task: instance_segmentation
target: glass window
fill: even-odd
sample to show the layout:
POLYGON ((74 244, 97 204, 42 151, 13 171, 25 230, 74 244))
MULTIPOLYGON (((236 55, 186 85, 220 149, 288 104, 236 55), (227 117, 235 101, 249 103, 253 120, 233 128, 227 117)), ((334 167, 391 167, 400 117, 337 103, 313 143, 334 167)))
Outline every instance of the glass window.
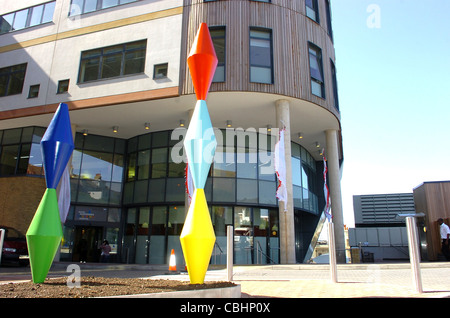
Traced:
POLYGON ((167 158, 168 148, 159 148, 155 149, 152 149, 152 156, 151 161, 152 165, 151 178, 159 178, 166 177, 167 158))
POLYGON ((319 19, 318 2, 317 0, 306 0, 306 15, 311 19, 319 23, 319 19))
POLYGON ((102 8, 106 8, 118 5, 118 0, 102 0, 102 8))
POLYGON ((142 203, 147 202, 148 184, 148 180, 141 180, 135 182, 134 195, 134 203, 142 203))
POLYGON ((111 181, 112 171, 112 164, 113 154, 85 150, 83 154, 82 160, 81 171, 81 178, 102 181, 111 181))
POLYGON ((25 28, 34 26, 52 21, 55 5, 55 1, 51 2, 24 9, 1 16, 0 17, 0 34, 6 33, 11 31, 20 30, 25 28))
POLYGON ((3 146, 1 150, 0 165, 0 174, 3 175, 11 175, 15 174, 18 154, 19 150, 19 145, 13 145, 11 146, 3 146))
POLYGON ((137 179, 140 180, 147 179, 149 178, 150 168, 150 150, 146 150, 138 152, 137 169, 137 179))
POLYGON ((259 185, 258 189, 259 195, 259 203, 262 204, 276 205, 277 204, 276 197, 276 184, 275 182, 265 181, 259 181, 259 185))
POLYGON ((33 129, 33 127, 26 127, 22 129, 21 142, 22 143, 28 143, 32 141, 33 129))
POLYGON ((162 206, 160 207, 153 207, 152 216, 152 220, 150 242, 150 251, 149 264, 162 264, 166 263, 165 257, 166 243, 166 207, 162 206))
POLYGON ((40 86, 39 84, 37 85, 31 85, 29 91, 28 98, 34 98, 38 97, 39 93, 40 86))
POLYGON ((234 148, 230 147, 223 147, 223 149, 217 148, 214 159, 213 170, 213 177, 236 177, 236 168, 235 153, 234 148))
POLYGON ((39 5, 41 6, 37 6, 30 9, 31 13, 30 24, 30 26, 34 26, 39 24, 41 23, 42 15, 42 14, 44 10, 44 5, 39 5))
POLYGON ((27 172, 28 164, 30 155, 31 145, 32 144, 22 144, 20 148, 20 154, 18 160, 17 170, 16 174, 26 174, 27 172))
POLYGON ((237 179, 237 202, 242 203, 257 203, 258 201, 258 185, 256 180, 251 180, 237 179))
POLYGON ((168 142, 169 138, 168 133, 167 131, 163 131, 161 132, 157 132, 152 134, 152 146, 156 148, 157 147, 164 147, 168 146, 168 142))
POLYGON ((327 28, 328 34, 330 37, 332 41, 333 39, 333 33, 332 28, 331 13, 330 0, 325 0, 326 15, 327 21, 327 28))
POLYGON ((84 13, 92 12, 97 10, 97 0, 84 0, 83 14, 84 13))
POLYGON ((18 129, 12 129, 4 130, 3 135, 3 139, 2 143, 3 145, 20 143, 21 139, 22 129, 20 128, 16 128, 18 129))
POLYGON ((257 161, 257 151, 254 149, 249 149, 237 148, 237 178, 247 178, 256 179, 257 177, 258 164, 257 161))
POLYGON ((213 187, 213 200, 216 202, 235 202, 235 179, 225 178, 214 178, 213 187))
POLYGON ((109 204, 114 205, 119 205, 121 204, 122 192, 122 183, 120 182, 111 182, 110 187, 110 195, 109 204))
POLYGON ((150 179, 149 182, 149 194, 148 201, 151 202, 164 202, 165 198, 165 189, 166 179, 150 179))
POLYGON ((292 172, 292 181, 293 185, 301 186, 301 177, 300 173, 301 169, 301 163, 300 159, 295 158, 291 158, 292 172))
POLYGON ((0 34, 6 33, 11 31, 12 26, 14 19, 14 13, 9 13, 11 14, 7 14, 0 17, 0 34))
POLYGON ((125 230, 123 244, 123 252, 126 263, 134 262, 135 249, 134 244, 135 237, 136 231, 136 208, 131 208, 133 209, 128 209, 126 225, 125 226, 125 230))
POLYGON ((123 4, 139 1, 140 0, 72 0, 71 5, 70 14, 71 16, 86 13, 104 9, 112 7, 123 4))
POLYGON ((55 1, 45 4, 45 6, 42 18, 42 23, 45 23, 50 22, 53 20, 53 16, 56 2, 55 1))
POLYGON ((260 150, 258 154, 259 158, 259 180, 275 181, 275 171, 272 152, 261 151, 260 150))
POLYGON ((40 144, 34 143, 31 146, 29 162, 28 163, 27 174, 34 175, 43 175, 44 172, 42 168, 43 164, 43 162, 41 148, 40 144))
POLYGON ((101 78, 105 78, 116 77, 121 75, 122 61, 122 46, 117 46, 103 50, 103 58, 101 66, 102 68, 101 74, 101 78))
POLYGON ((213 206, 212 209, 212 213, 211 217, 216 236, 226 236, 227 234, 227 226, 233 224, 232 217, 233 219, 233 209, 232 207, 222 206, 213 206))
POLYGON ((61 94, 67 92, 68 92, 69 84, 69 79, 64 80, 58 81, 57 94, 61 94))
POLYGON ((136 248, 136 257, 135 262, 139 264, 146 264, 148 256, 148 239, 149 229, 150 211, 150 207, 144 207, 139 209, 139 213, 137 229, 136 248))
POLYGON ((99 79, 103 79, 144 72, 146 47, 146 40, 134 42, 97 49, 82 52, 78 82, 82 83, 99 79))
POLYGON ((15 16, 13 24, 13 30, 17 30, 25 28, 29 9, 25 9, 15 13, 15 16))
POLYGON ((127 181, 131 181, 135 180, 136 176, 136 158, 137 154, 136 153, 132 153, 128 155, 127 177, 127 181))
POLYGON ((218 60, 217 67, 213 78, 213 82, 225 82, 225 64, 226 48, 226 44, 225 27, 210 27, 210 32, 213 43, 218 60))
POLYGON ((272 35, 270 30, 254 29, 252 28, 250 31, 250 81, 253 82, 271 84, 273 83, 272 64, 272 35))
POLYGON ((185 198, 185 185, 184 178, 171 178, 167 179, 166 200, 168 202, 184 202, 185 198))
MULTIPOLYGON (((185 175, 185 171, 186 165, 184 162, 178 163, 174 163, 170 154, 169 156, 169 162, 168 173, 168 177, 184 177, 185 175)), ((172 153, 172 148, 170 148, 170 152, 168 153, 172 153)))
POLYGON ((16 65, 8 67, 2 68, 0 70, 0 97, 3 96, 13 95, 22 93, 23 87, 27 65, 26 63, 24 64, 16 65))
POLYGON ((168 69, 168 63, 166 63, 162 64, 154 65, 154 67, 153 78, 156 79, 166 78, 167 77, 168 69))
POLYGON ((310 64, 311 86, 312 95, 313 94, 322 98, 325 98, 324 81, 323 77, 322 56, 321 49, 314 45, 310 43, 309 46, 309 60, 310 64))
POLYGON ((338 91, 337 80, 336 69, 334 64, 332 60, 330 59, 331 70, 332 80, 333 90, 334 104, 336 109, 339 110, 339 104, 338 91))
POLYGON ((302 208, 302 188, 299 186, 295 186, 294 184, 293 189, 293 202, 295 207, 302 208))
POLYGON ((181 234, 183 226, 185 219, 185 211, 184 206, 173 206, 169 207, 169 212, 168 225, 167 227, 168 231, 168 235, 175 235, 179 236, 181 234))

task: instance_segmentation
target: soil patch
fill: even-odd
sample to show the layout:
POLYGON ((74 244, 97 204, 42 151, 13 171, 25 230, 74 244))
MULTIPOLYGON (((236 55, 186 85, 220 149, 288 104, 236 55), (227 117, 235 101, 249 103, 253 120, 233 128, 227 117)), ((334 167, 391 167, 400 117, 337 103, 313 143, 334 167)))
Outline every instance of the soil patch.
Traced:
POLYGON ((186 281, 182 281, 158 279, 159 280, 147 279, 114 278, 90 277, 81 277, 80 287, 69 288, 67 282, 67 277, 57 278, 47 278, 43 283, 37 284, 30 282, 0 284, 0 298, 77 298, 104 297, 122 295, 126 295, 156 293, 189 290, 231 287, 236 286, 235 283, 218 281, 206 282, 203 284, 191 284, 186 281))

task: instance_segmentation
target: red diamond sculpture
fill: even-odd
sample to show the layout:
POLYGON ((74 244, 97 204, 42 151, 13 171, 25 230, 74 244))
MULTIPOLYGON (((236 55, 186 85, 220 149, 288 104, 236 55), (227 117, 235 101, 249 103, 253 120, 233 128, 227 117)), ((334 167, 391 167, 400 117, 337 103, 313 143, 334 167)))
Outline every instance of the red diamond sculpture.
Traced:
POLYGON ((206 23, 202 23, 199 28, 195 39, 187 60, 197 99, 198 100, 206 100, 207 95, 217 66, 218 61, 208 27, 206 23))

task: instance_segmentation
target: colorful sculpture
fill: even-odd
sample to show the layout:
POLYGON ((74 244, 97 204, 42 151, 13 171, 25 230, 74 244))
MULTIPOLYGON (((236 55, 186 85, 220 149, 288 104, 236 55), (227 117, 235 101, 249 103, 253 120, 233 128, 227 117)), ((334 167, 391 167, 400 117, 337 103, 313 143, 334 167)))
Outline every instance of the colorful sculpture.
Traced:
POLYGON ((187 60, 197 98, 197 102, 184 141, 184 145, 195 189, 192 198, 180 238, 182 248, 191 284, 203 284, 215 242, 215 236, 204 191, 205 184, 214 155, 217 143, 205 100, 215 72, 218 61, 207 25, 202 23, 198 31, 191 50, 187 60))
POLYGON ((34 283, 41 283, 45 280, 63 236, 61 222, 58 205, 56 189, 66 166, 71 156, 74 146, 68 108, 67 104, 61 103, 58 108, 54 116, 41 141, 41 147, 46 183, 47 188, 29 227, 26 236, 30 260, 30 264, 32 275, 32 279, 34 283))

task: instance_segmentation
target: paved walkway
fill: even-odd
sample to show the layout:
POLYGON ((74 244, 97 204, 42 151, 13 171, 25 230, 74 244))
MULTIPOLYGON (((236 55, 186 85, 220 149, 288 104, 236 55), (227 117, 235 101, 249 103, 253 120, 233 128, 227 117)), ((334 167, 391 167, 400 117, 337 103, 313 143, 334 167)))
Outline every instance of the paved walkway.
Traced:
MULTIPOLYGON (((412 279, 411 267, 409 263, 395 264, 352 264, 338 265, 337 274, 337 283, 332 282, 328 265, 311 264, 260 266, 256 265, 240 266, 235 266, 233 270, 234 274, 233 281, 240 284, 243 298, 262 297, 293 298, 349 298, 372 297, 387 297, 450 298, 450 262, 421 263, 421 273, 423 293, 416 292, 412 279)), ((167 275, 168 270, 160 266, 143 265, 103 264, 79 264, 82 276, 92 276, 134 278, 190 280, 187 273, 183 272, 173 275, 167 275)), ((31 280, 30 268, 0 267, 0 283, 24 280, 31 280)), ((205 280, 209 281, 226 280, 227 271, 223 268, 212 267, 207 273, 205 280)), ((66 269, 70 263, 55 263, 47 277, 55 277, 68 276, 66 269)))

